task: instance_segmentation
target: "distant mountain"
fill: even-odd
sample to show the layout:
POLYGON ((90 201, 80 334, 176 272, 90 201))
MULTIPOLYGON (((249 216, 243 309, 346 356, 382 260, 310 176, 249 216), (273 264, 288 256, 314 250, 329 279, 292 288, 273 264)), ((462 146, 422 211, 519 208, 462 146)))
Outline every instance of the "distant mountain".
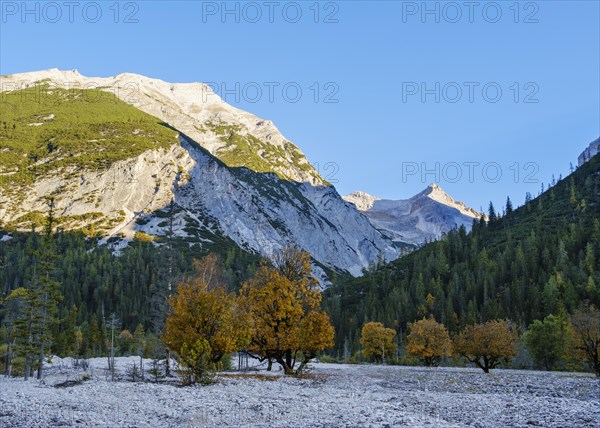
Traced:
POLYGON ((469 231, 474 219, 481 218, 482 214, 460 202, 456 201, 435 184, 431 184, 426 189, 409 199, 403 200, 384 200, 363 192, 354 192, 343 197, 347 201, 352 203, 369 218, 370 222, 385 235, 397 243, 406 243, 416 245, 420 245, 427 241, 438 239, 446 233, 463 225, 469 231))

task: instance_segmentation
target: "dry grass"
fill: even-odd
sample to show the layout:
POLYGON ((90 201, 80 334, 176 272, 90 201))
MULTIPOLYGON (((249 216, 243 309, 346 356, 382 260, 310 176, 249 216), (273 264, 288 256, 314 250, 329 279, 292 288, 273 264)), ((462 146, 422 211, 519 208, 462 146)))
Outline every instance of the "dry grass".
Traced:
POLYGON ((275 381, 280 379, 284 376, 280 375, 267 375, 255 373, 221 373, 218 377, 233 379, 252 379, 264 381, 275 381))

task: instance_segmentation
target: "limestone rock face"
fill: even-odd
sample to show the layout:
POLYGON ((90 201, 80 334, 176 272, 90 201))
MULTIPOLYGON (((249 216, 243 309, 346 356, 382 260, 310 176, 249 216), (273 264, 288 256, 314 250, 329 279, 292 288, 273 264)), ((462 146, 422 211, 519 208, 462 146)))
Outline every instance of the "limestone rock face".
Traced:
POLYGON ((420 245, 427 241, 439 239, 443 234, 461 226, 465 226, 469 230, 474 219, 479 218, 483 215, 461 202, 457 202, 437 185, 433 184, 418 194, 406 200, 383 200, 362 192, 355 192, 343 197, 347 201, 352 203, 362 212, 366 215, 374 226, 385 235, 397 243, 405 243, 415 245, 420 245))
POLYGON ((27 187, 9 192, 0 189, 0 223, 17 222, 29 213, 46 211, 45 196, 56 193, 56 215, 62 218, 61 227, 74 229, 92 226, 103 233, 106 239, 121 237, 120 247, 140 232, 153 236, 164 236, 171 232, 195 246, 232 242, 245 249, 267 256, 286 246, 297 245, 311 254, 315 262, 332 269, 360 276, 363 268, 377 261, 380 256, 389 261, 399 257, 399 252, 390 238, 378 230, 351 204, 343 200, 333 186, 326 183, 312 167, 298 148, 284 138, 272 123, 227 105, 204 84, 173 84, 137 75, 124 74, 109 78, 87 78, 76 72, 53 70, 1 77, 0 84, 4 92, 44 83, 64 88, 93 87, 116 94, 120 99, 162 120, 179 133, 170 147, 146 151, 140 155, 115 162, 104 170, 63 170, 45 175, 27 187))
POLYGON ((578 158, 578 166, 581 166, 587 162, 596 155, 600 152, 600 138, 598 138, 589 145, 581 154, 578 158))

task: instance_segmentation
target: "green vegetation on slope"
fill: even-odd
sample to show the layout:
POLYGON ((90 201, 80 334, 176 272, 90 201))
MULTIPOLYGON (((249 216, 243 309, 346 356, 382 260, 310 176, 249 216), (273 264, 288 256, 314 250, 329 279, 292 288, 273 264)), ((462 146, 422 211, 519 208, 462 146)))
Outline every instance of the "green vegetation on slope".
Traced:
POLYGON ((318 174, 295 145, 289 142, 285 143, 283 147, 264 142, 249 134, 241 133, 241 126, 223 125, 207 122, 205 127, 219 135, 225 146, 217 151, 216 155, 225 164, 230 167, 244 167, 256 172, 272 172, 276 174, 282 179, 289 179, 280 170, 292 167, 318 178, 318 174))
POLYGON ((2 114, 0 121, 0 188, 11 189, 32 183, 35 179, 63 168, 90 169, 107 169, 113 162, 137 156, 150 149, 170 147, 175 141, 175 132, 161 125, 161 121, 121 101, 113 94, 97 90, 70 90, 51 87, 46 83, 18 91, 0 93, 0 103, 2 114))
POLYGON ((477 221, 469 235, 463 228, 448 234, 444 239, 427 245, 412 254, 354 280, 340 282, 326 292, 325 304, 336 329, 336 353, 343 353, 344 349, 357 350, 361 327, 368 321, 379 321, 405 335, 408 323, 430 315, 445 324, 452 334, 468 325, 489 320, 509 318, 523 328, 535 320, 564 311, 571 314, 583 300, 587 300, 600 307, 600 156, 596 157, 530 203, 488 223, 477 221))

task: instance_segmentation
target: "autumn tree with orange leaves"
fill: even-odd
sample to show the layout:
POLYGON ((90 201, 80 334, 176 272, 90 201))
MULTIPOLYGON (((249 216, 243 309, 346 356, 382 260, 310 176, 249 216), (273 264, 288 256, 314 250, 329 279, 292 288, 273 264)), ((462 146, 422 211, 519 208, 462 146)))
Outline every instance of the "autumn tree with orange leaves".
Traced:
MULTIPOLYGON (((235 294, 227 292, 223 283, 219 281, 207 281, 206 271, 198 269, 199 266, 211 266, 214 260, 205 260, 197 266, 198 276, 188 279, 180 284, 176 294, 169 299, 171 310, 166 322, 166 329, 163 339, 167 347, 179 357, 180 361, 191 373, 190 382, 207 382, 219 361, 227 354, 243 348, 249 339, 247 326, 248 322, 243 312, 239 311, 239 302, 235 294)), ((217 278, 210 273, 212 279, 217 278)))
POLYGON ((360 343, 363 349, 363 354, 368 358, 374 358, 376 362, 385 362, 386 356, 393 357, 397 347, 394 341, 397 332, 393 329, 385 328, 382 323, 376 322, 369 322, 364 325, 361 331, 360 343))
POLYGON ((409 325, 409 332, 407 339, 406 351, 410 355, 418 357, 422 360, 427 367, 434 367, 438 366, 442 357, 451 355, 452 345, 447 329, 443 324, 437 322, 432 318, 420 320, 409 325))
POLYGON ((517 349, 517 333, 515 324, 507 320, 494 320, 481 324, 467 326, 459 336, 455 340, 454 344, 456 352, 464 357, 469 361, 475 364, 487 374, 492 369, 497 367, 502 361, 507 362, 516 355, 517 349))
POLYGON ((270 262, 265 260, 261 264, 254 278, 243 284, 240 294, 246 313, 250 320, 251 337, 248 349, 250 354, 260 359, 274 360, 282 366, 286 374, 301 375, 306 364, 317 355, 319 351, 326 349, 333 345, 334 330, 327 315, 320 310, 321 297, 317 280, 313 277, 309 254, 296 248, 288 248, 275 256, 270 262))

